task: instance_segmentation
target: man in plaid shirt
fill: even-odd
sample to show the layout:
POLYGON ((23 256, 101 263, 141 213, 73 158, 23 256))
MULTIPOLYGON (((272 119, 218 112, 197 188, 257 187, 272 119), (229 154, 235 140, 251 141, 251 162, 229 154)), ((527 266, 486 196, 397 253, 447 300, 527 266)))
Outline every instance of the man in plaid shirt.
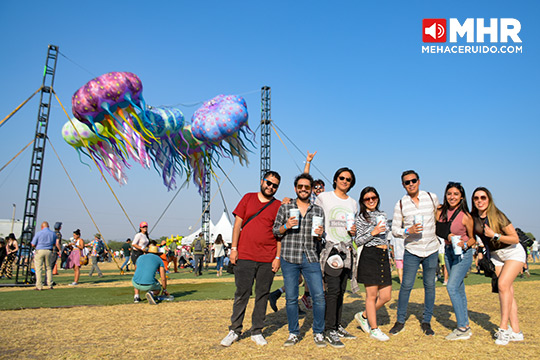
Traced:
POLYGON ((294 185, 297 198, 288 204, 282 204, 279 209, 274 224, 273 230, 275 237, 281 237, 281 264, 286 292, 286 309, 288 321, 289 335, 283 346, 293 346, 299 341, 298 304, 298 279, 301 272, 309 287, 313 301, 313 330, 315 344, 319 347, 326 346, 323 335, 325 320, 325 300, 322 280, 322 276, 317 249, 317 242, 321 241, 321 237, 324 229, 322 225, 313 230, 313 218, 317 215, 322 220, 321 224, 324 224, 324 210, 319 206, 312 204, 310 200, 313 182, 312 177, 308 174, 304 173, 296 177, 294 185), (292 209, 299 210, 299 218, 289 215, 292 209), (314 230, 315 236, 311 235, 314 230))

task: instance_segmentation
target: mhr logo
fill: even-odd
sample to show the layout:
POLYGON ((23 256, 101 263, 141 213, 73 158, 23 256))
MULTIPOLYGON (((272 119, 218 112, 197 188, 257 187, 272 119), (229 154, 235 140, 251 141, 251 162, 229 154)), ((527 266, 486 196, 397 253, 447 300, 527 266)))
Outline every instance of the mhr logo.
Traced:
POLYGON ((500 42, 507 43, 509 37, 515 43, 520 43, 522 42, 518 35, 521 29, 521 25, 519 20, 511 18, 500 18, 502 19, 493 18, 489 19, 489 25, 485 25, 485 22, 483 18, 474 19, 468 18, 461 24, 458 19, 450 17, 448 27, 446 19, 423 19, 422 36, 424 43, 443 43, 447 41, 447 33, 449 36, 449 42, 456 43, 458 36, 462 38, 465 37, 468 44, 473 42, 484 43, 484 39, 485 35, 489 35, 489 42, 494 43, 500 42))

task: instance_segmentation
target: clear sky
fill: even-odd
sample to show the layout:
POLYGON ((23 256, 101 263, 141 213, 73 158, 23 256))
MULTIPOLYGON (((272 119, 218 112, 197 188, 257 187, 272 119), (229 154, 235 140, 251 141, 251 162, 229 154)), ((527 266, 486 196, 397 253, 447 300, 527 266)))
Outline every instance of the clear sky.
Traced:
MULTIPOLYGON (((0 120, 40 87, 48 43, 60 48, 54 89, 69 112, 73 93, 92 78, 110 71, 130 71, 141 77, 144 96, 150 105, 192 104, 222 94, 245 94, 253 131, 260 121, 260 88, 266 85, 272 88, 272 120, 303 151, 316 151, 314 177, 331 178, 338 167, 347 166, 354 170, 358 182, 349 194, 357 200, 362 187, 374 185, 382 196, 382 209, 390 213, 404 191, 400 183, 401 171, 413 168, 421 174, 421 188, 442 195, 448 181, 463 182, 469 202, 472 189, 484 185, 494 193, 495 201, 516 226, 540 236, 538 216, 540 167, 539 130, 540 39, 539 4, 535 1, 457 1, 449 2, 415 1, 366 2, 354 1, 159 1, 128 1, 52 2, 7 0, 0 2, 0 31, 2 35, 0 120), (521 22, 520 43, 487 45, 522 45, 520 54, 422 54, 422 31, 423 18, 466 19, 514 18, 521 22)), ((135 232, 95 167, 91 171, 79 161, 76 151, 63 141, 60 130, 68 119, 54 99, 48 134, 106 239, 125 239, 135 232)), ((47 144, 37 223, 63 221, 65 238, 78 227, 86 240, 97 232, 49 144, 47 144)), ((157 171, 134 164, 128 172, 129 183, 122 187, 107 177, 134 224, 148 220, 151 229, 176 192, 167 192, 157 171)), ((201 198, 193 185, 181 192, 150 236, 186 235, 200 226, 201 198)), ((0 173, 0 219, 10 219, 16 203, 16 218, 22 219, 31 155, 30 148, 0 173)), ((6 163, 34 137, 39 100, 37 96, 1 128, 0 167, 6 163)), ((293 196, 293 180, 305 158, 283 137, 287 150, 272 131, 272 168, 283 175, 277 197, 293 196)), ((260 165, 260 132, 247 169, 224 159, 220 163, 242 194, 258 190, 260 165)), ((241 197, 226 180, 222 188, 228 209, 231 213, 241 197)), ((211 205, 212 220, 217 223, 225 207, 219 193, 211 205)), ((178 106, 189 119, 198 106, 178 106)), ((456 45, 473 45, 460 38, 456 45)), ((219 184, 212 182, 212 197, 219 184)))

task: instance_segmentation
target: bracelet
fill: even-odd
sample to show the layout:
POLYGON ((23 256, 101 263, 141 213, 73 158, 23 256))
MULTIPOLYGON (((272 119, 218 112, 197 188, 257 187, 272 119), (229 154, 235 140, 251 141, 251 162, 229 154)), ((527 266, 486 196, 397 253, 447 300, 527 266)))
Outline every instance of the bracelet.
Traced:
POLYGON ((283 225, 285 231, 286 229, 287 231, 286 223, 283 225))
POLYGON ((276 256, 275 259, 279 260, 281 258, 278 256, 276 256))
POLYGON ((499 241, 501 236, 501 234, 497 233, 495 233, 493 239, 495 241, 499 241))
POLYGON ((409 235, 409 229, 407 228, 406 227, 404 233, 407 235, 409 235))
POLYGON ((236 251, 237 249, 237 247, 231 247, 231 251, 236 251))

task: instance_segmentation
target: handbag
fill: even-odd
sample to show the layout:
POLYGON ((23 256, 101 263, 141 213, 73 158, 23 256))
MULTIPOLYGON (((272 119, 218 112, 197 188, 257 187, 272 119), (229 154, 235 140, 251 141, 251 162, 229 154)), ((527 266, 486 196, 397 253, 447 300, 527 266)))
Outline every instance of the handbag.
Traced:
POLYGON ((81 266, 86 265, 87 265, 89 261, 88 256, 82 256, 81 254, 80 260, 80 264, 81 266))
POLYGON ((448 237, 451 232, 450 228, 453 221, 458 214, 461 210, 457 209, 452 216, 449 221, 443 222, 437 221, 436 224, 436 235, 441 238, 445 240, 445 241, 448 240, 448 237))

